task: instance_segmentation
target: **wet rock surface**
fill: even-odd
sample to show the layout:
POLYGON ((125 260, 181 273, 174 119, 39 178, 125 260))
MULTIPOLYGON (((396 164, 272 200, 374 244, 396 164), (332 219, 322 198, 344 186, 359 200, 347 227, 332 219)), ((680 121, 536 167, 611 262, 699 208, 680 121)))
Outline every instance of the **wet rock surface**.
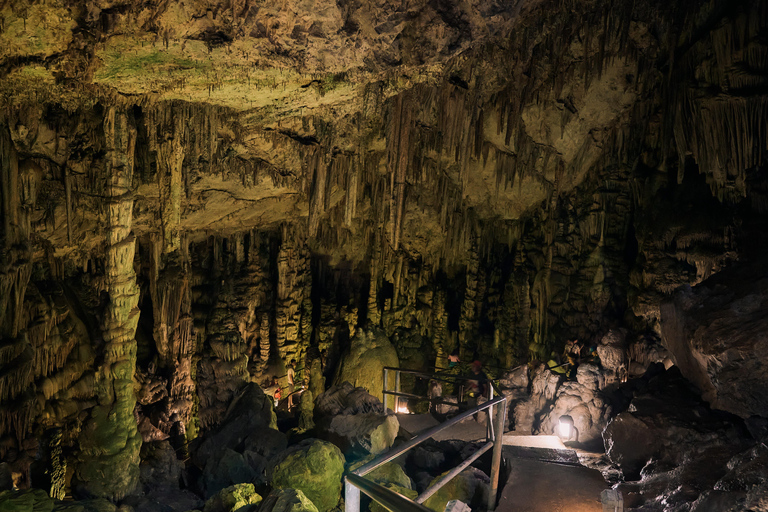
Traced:
POLYGON ((338 503, 341 497, 342 475, 344 468, 345 458, 339 449, 330 443, 316 439, 307 439, 287 449, 275 457, 273 465, 269 468, 269 478, 272 486, 276 488, 290 488, 301 490, 308 499, 322 512, 326 512, 333 509, 338 503))
POLYGON ((768 367, 765 362, 768 355, 768 315, 765 310, 768 303, 768 279, 760 267, 736 266, 708 279, 694 288, 681 289, 674 294, 671 300, 662 305, 662 331, 664 343, 673 355, 683 374, 702 390, 704 398, 714 407, 731 412, 745 418, 755 415, 765 415, 768 408, 768 398, 760 391, 768 385, 768 367))
MULTIPOLYGON (((276 433, 271 399, 255 391, 268 388, 281 409, 306 378, 315 398, 331 383, 352 382, 344 398, 319 400, 317 417, 385 412, 356 386, 379 398, 382 365, 443 369, 454 352, 466 365, 476 358, 501 370, 526 365, 502 385, 512 401, 508 423, 519 433, 549 433, 560 414, 573 416, 584 439, 594 439, 613 414, 687 448, 729 457, 726 429, 663 409, 664 403, 640 403, 641 389, 621 386, 658 362, 675 362, 711 404, 745 418, 757 438, 766 413, 763 280, 768 226, 765 121, 768 111, 765 91, 766 19, 764 2, 538 1, 500 2, 322 2, 33 0, 2 3, 0 10, 0 429, 0 460, 16 482, 62 498, 67 492, 95 507, 134 499, 156 477, 166 493, 195 491, 202 499, 231 484, 252 483, 270 491, 262 467, 289 443, 314 434, 308 410, 295 438, 276 433), (595 347, 604 372, 582 370, 568 380, 541 365, 575 338, 595 347), (168 441, 180 461, 192 457, 175 489, 177 465, 166 448, 154 454, 140 446, 168 441), (739 276, 725 273, 736 262, 758 268, 739 276)), ((623 464, 649 482, 640 506, 686 507, 703 491, 701 507, 734 507, 723 490, 705 486, 720 477, 714 470, 694 486, 695 472, 669 470, 678 455, 638 468, 648 454, 628 452, 623 464), (682 474, 675 496, 664 487, 682 474)), ((741 489, 743 503, 758 504, 761 492, 741 489)), ((435 477, 425 469, 419 483, 435 477)))

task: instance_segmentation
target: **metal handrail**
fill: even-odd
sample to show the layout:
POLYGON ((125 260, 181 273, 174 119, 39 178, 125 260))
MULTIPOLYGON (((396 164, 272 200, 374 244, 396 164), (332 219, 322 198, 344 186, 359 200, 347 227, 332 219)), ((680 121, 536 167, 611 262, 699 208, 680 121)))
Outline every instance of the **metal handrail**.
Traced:
MULTIPOLYGON (((493 426, 489 431, 488 442, 484 445, 468 459, 445 475, 433 485, 416 498, 416 503, 422 503, 426 500, 483 454, 493 447, 493 455, 491 471, 491 491, 488 498, 488 510, 494 510, 497 496, 503 434, 504 416, 506 412, 507 397, 499 396, 456 416, 414 437, 405 443, 383 454, 353 471, 349 473, 361 477, 396 458, 440 432, 486 409, 491 409, 497 405, 493 426)), ((347 478, 345 485, 345 512, 360 512, 360 488, 347 478)))
POLYGON ((417 503, 398 493, 360 476, 353 473, 347 473, 346 478, 347 482, 353 485, 379 503, 387 509, 394 512, 433 512, 421 504, 417 503))

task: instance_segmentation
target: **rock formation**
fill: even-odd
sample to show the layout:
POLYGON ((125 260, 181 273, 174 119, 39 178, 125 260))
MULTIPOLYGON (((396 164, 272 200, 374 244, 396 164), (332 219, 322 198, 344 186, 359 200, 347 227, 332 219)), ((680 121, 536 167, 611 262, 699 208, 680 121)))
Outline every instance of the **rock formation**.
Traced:
MULTIPOLYGON (((314 398, 329 384, 361 386, 380 399, 382 365, 442 369, 455 348, 465 363, 479 357, 497 376, 522 365, 531 370, 508 378, 511 427, 528 433, 549 431, 560 414, 572 413, 584 420, 579 428, 596 440, 622 400, 610 394, 657 362, 675 363, 711 405, 759 423, 767 415, 762 374, 765 234, 768 218, 766 62, 766 1, 563 1, 256 2, 249 0, 13 0, 0 6, 0 458, 22 488, 119 503, 141 493, 141 444, 170 442, 176 454, 210 476, 222 462, 220 454, 199 461, 194 451, 234 422, 244 397, 264 413, 259 429, 278 426, 271 402, 258 388, 279 390, 284 398, 306 380, 314 398), (605 371, 582 370, 568 382, 542 365, 573 339, 595 348, 605 371), (737 265, 750 271, 752 278, 730 274, 737 265)), ((268 459, 235 431, 226 444, 234 475, 252 471, 255 485, 271 485, 255 476, 268 459)), ((354 408, 339 397, 317 402, 317 415, 354 408)), ((209 480, 195 490, 204 498, 230 482, 209 480)), ((37 501, 32 491, 11 499, 37 501)), ((301 435, 314 435, 308 416, 301 435)), ((418 392, 418 382, 403 380, 403 386, 418 392)))

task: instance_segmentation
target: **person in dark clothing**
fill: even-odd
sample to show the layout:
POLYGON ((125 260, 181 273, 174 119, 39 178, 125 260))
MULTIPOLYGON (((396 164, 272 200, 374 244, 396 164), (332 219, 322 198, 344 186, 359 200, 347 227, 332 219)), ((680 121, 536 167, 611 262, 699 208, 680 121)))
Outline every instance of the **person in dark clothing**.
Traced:
POLYGON ((466 383, 468 400, 469 407, 475 407, 478 403, 478 397, 485 396, 488 388, 488 377, 482 370, 482 363, 476 359, 471 365, 471 372, 466 383))

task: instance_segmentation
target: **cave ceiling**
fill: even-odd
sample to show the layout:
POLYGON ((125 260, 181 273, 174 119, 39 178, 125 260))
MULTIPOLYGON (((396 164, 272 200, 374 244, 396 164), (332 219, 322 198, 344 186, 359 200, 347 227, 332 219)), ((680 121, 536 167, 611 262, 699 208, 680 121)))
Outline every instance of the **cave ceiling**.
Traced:
MULTIPOLYGON (((706 105, 731 104, 735 98, 701 91, 721 78, 711 61, 688 63, 699 84, 696 90, 669 91, 670 55, 680 44, 696 62, 692 44, 710 48, 718 42, 692 40, 713 7, 579 3, 573 9, 544 2, 274 2, 212 1, 174 2, 4 2, 0 54, 6 120, 17 152, 40 175, 39 198, 30 217, 35 233, 55 255, 85 258, 98 247, 100 180, 104 149, 97 133, 103 130, 98 108, 130 110, 137 132, 134 231, 138 235, 172 231, 195 237, 250 230, 301 221, 335 259, 364 259, 373 226, 382 227, 392 248, 435 259, 466 248, 467 224, 503 239, 517 221, 554 198, 574 191, 597 165, 662 165, 669 122, 659 114, 661 95, 688 94, 702 106, 691 115, 707 115, 706 105), (687 13, 693 20, 682 29, 670 20, 687 13), (627 148, 634 144, 647 144, 644 155, 627 148), (346 241, 344 248, 335 247, 331 239, 346 241)), ((701 160, 717 160, 717 146, 728 142, 691 140, 677 140, 681 152, 705 152, 701 160)), ((753 43, 728 41, 724 57, 731 66, 747 63, 753 43)), ((711 178, 719 187, 738 189, 738 169, 729 175, 718 165, 711 178)), ((742 159, 755 159, 746 147, 742 159)), ((672 119, 683 126, 689 119, 672 119)))

